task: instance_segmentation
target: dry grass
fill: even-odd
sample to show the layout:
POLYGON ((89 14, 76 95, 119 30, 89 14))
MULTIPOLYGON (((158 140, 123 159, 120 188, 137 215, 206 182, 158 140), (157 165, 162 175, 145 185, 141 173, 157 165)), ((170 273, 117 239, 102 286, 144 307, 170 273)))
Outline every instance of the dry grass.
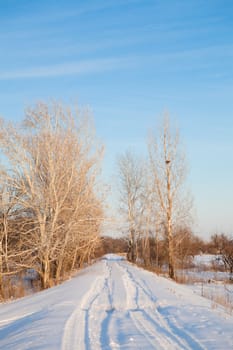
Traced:
POLYGON ((18 280, 13 283, 12 282, 10 279, 6 279, 4 282, 2 289, 2 300, 6 300, 19 298, 23 297, 27 294, 25 286, 22 280, 18 280))
POLYGON ((233 290, 227 287, 230 285, 228 280, 222 281, 212 280, 204 281, 201 275, 200 276, 187 274, 183 271, 184 272, 176 276, 175 281, 178 283, 189 285, 195 285, 195 284, 199 285, 200 289, 199 291, 200 295, 210 300, 211 300, 211 308, 215 309, 220 306, 224 307, 224 308, 229 314, 233 314, 233 290))
POLYGON ((175 276, 175 280, 177 283, 184 284, 190 284, 201 283, 202 281, 202 279, 197 277, 198 276, 194 276, 190 275, 184 273, 184 274, 177 275, 175 276))
POLYGON ((226 311, 230 314, 232 315, 233 313, 233 303, 230 299, 228 294, 226 293, 225 293, 221 295, 215 294, 211 294, 211 296, 208 292, 204 291, 203 296, 211 300, 211 306, 214 310, 215 309, 220 305, 223 306, 226 311))

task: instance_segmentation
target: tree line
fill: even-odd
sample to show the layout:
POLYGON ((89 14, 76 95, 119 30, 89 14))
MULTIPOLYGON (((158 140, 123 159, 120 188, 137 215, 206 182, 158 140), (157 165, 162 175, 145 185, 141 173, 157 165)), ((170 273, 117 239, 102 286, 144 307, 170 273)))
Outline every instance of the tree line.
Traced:
POLYGON ((118 157, 118 171, 120 198, 120 207, 122 218, 127 224, 124 230, 129 242, 128 257, 132 262, 138 261, 147 266, 155 267, 159 270, 163 266, 168 266, 169 277, 175 279, 175 269, 187 266, 188 261, 197 253, 208 251, 207 246, 214 246, 216 251, 220 252, 224 265, 233 273, 233 239, 225 235, 215 235, 207 245, 200 237, 194 235, 192 231, 192 198, 186 185, 187 173, 187 164, 184 149, 181 142, 178 129, 172 126, 169 117, 166 113, 156 131, 148 136, 148 151, 145 157, 140 157, 131 151, 127 151, 118 157))
POLYGON ((118 164, 121 196, 120 200, 122 213, 128 225, 130 249, 129 256, 130 260, 134 262, 138 253, 139 241, 143 259, 146 265, 151 264, 152 255, 157 256, 157 266, 159 257, 158 250, 160 248, 162 239, 164 241, 163 248, 164 253, 167 257, 167 261, 169 269, 169 275, 172 279, 175 276, 176 254, 179 244, 189 233, 189 229, 191 218, 191 210, 192 202, 185 187, 186 172, 187 168, 185 160, 185 155, 181 146, 178 129, 172 128, 170 123, 169 116, 165 115, 161 124, 157 130, 157 133, 150 134, 148 138, 148 154, 147 159, 141 159, 134 153, 127 151, 119 157, 118 164), (154 249, 150 248, 154 245, 154 249))
POLYGON ((50 104, 40 103, 26 111, 23 122, 18 125, 12 125, 1 120, 0 145, 2 157, 0 179, 0 289, 2 293, 4 278, 29 268, 37 272, 40 279, 42 288, 46 288, 62 279, 64 274, 90 260, 99 242, 101 224, 103 217, 103 206, 97 185, 101 160, 103 153, 103 147, 96 139, 92 123, 86 111, 73 110, 56 102, 50 104))
MULTIPOLYGON (((194 258, 197 255, 207 254, 214 255, 212 261, 214 270, 227 271, 229 272, 229 280, 233 282, 233 240, 231 236, 222 233, 220 234, 213 234, 207 241, 194 234, 190 229, 186 231, 181 230, 178 234, 179 238, 174 250, 175 254, 175 265, 177 269, 182 270, 188 269, 195 267, 194 258)), ((135 249, 136 263, 142 266, 157 272, 157 273, 166 272, 166 267, 168 264, 168 255, 166 238, 162 236, 157 242, 151 233, 149 240, 148 249, 145 253, 144 246, 144 240, 143 236, 138 236, 135 249)), ((130 255, 129 237, 126 234, 121 237, 116 238, 106 236, 102 237, 102 243, 98 252, 98 257, 108 253, 124 254, 125 256, 130 255)))

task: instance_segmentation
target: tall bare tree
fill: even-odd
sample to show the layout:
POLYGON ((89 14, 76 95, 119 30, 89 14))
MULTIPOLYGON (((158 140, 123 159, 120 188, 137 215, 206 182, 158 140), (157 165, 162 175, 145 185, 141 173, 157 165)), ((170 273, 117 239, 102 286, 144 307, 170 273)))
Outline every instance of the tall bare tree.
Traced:
POLYGON ((188 198, 186 190, 185 192, 186 165, 184 153, 181 147, 178 130, 173 131, 170 125, 169 116, 165 115, 161 126, 158 135, 150 135, 148 146, 150 163, 151 175, 153 179, 153 187, 154 199, 158 212, 167 242, 168 250, 169 276, 174 279, 175 259, 174 249, 175 247, 174 240, 174 234, 176 225, 182 226, 190 216, 191 201, 188 198))
POLYGON ((121 210, 123 217, 126 222, 128 227, 129 237, 129 259, 134 262, 136 259, 136 249, 137 239, 139 234, 142 227, 142 220, 144 208, 145 184, 145 170, 143 162, 140 158, 135 156, 132 152, 127 151, 118 158, 119 187, 120 191, 120 196, 121 210))
POLYGON ((49 287, 51 278, 58 281, 65 268, 69 271, 78 261, 79 265, 90 256, 99 239, 99 229, 103 214, 102 206, 96 191, 96 182, 100 160, 102 156, 102 147, 96 141, 89 119, 78 111, 74 111, 55 102, 50 105, 40 103, 34 108, 27 110, 25 119, 21 128, 16 128, 10 125, 4 125, 0 137, 1 147, 11 167, 7 174, 7 181, 9 185, 15 192, 14 202, 17 208, 21 210, 21 216, 17 223, 19 235, 16 246, 21 252, 17 259, 17 264, 23 268, 32 267, 39 273, 44 288, 49 287))

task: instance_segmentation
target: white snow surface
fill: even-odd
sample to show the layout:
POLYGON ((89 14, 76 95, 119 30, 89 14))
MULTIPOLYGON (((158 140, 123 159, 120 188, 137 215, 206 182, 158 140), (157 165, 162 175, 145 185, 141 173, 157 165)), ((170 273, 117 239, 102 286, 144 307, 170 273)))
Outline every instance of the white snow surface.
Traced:
POLYGON ((190 289, 147 271, 137 268, 123 259, 113 255, 110 255, 79 272, 77 276, 61 285, 25 298, 0 305, 0 348, 5 350, 42 349, 80 350, 85 349, 97 350, 104 349, 108 350, 113 349, 167 349, 198 349, 233 349, 233 317, 224 312, 221 308, 211 308, 211 301, 194 294, 190 289))
POLYGON ((197 266, 202 266, 211 267, 212 265, 216 265, 223 266, 223 263, 221 259, 221 255, 207 254, 203 254, 199 255, 195 255, 193 261, 193 263, 197 266))

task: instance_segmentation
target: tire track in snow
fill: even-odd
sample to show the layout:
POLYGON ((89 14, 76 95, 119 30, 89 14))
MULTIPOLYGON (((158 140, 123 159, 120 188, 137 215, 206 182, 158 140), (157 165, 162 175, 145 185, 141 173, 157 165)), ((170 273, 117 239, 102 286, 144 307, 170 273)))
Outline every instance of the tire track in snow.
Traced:
POLYGON ((139 295, 140 291, 138 286, 130 281, 125 270, 120 266, 118 262, 114 262, 114 272, 119 271, 120 281, 118 279, 118 289, 121 283, 126 296, 126 300, 122 300, 122 304, 120 308, 115 305, 116 300, 114 300, 112 292, 112 308, 107 313, 107 315, 102 324, 101 338, 102 348, 108 350, 123 347, 127 349, 135 348, 137 345, 137 341, 143 341, 143 348, 152 349, 159 348, 157 349, 162 349, 161 344, 164 345, 164 341, 158 341, 158 334, 156 338, 155 337, 154 327, 150 327, 150 332, 139 323, 140 316, 144 311, 140 309, 139 300, 139 295), (122 344, 122 338, 125 338, 124 344, 122 344), (131 331, 134 336, 130 336, 131 331), (111 332, 109 333, 111 325, 111 332), (127 346, 127 339, 129 344, 127 346))
POLYGON ((191 349, 200 350, 204 349, 199 342, 188 333, 179 327, 175 319, 161 307, 158 300, 149 287, 144 279, 139 276, 132 266, 127 263, 116 261, 106 261, 102 264, 104 264, 103 274, 95 279, 91 287, 67 321, 64 330, 62 345, 62 350, 83 349, 89 349, 98 350, 102 349, 109 350, 123 347, 125 349, 143 349, 189 350, 191 349), (138 347, 139 343, 144 345, 138 347), (121 291, 119 298, 119 290, 121 291))
MULTIPOLYGON (((105 344, 110 344, 111 340, 108 332, 109 326, 110 320, 111 322, 112 315, 115 309, 113 297, 114 293, 114 281, 112 277, 112 267, 109 262, 106 262, 106 267, 108 270, 108 277, 105 281, 105 287, 103 291, 103 297, 104 299, 106 294, 106 299, 107 303, 105 303, 102 314, 102 321, 100 322, 100 326, 99 339, 100 349, 110 350, 112 348, 105 344)), ((96 349, 96 347, 93 348, 96 349)))
POLYGON ((106 314, 111 315, 113 308, 113 298, 112 300, 113 295, 112 274, 112 268, 108 261, 104 261, 105 269, 106 272, 105 275, 102 287, 100 291, 96 296, 96 297, 90 305, 86 310, 86 320, 85 324, 86 330, 85 334, 86 344, 89 344, 89 346, 84 349, 89 349, 98 350, 102 349, 101 340, 102 342, 102 324, 106 318, 106 314))
MULTIPOLYGON (((136 284, 141 291, 153 302, 155 303, 154 306, 156 308, 147 308, 143 310, 144 314, 144 318, 143 323, 141 323, 142 328, 146 324, 145 320, 150 318, 150 323, 157 327, 160 334, 164 334, 165 336, 169 338, 170 347, 166 344, 165 349, 182 349, 189 350, 187 349, 203 350, 207 349, 194 337, 188 332, 184 331, 183 327, 179 326, 174 316, 170 315, 165 315, 163 309, 159 305, 156 298, 144 280, 139 279, 135 272, 132 272, 133 269, 130 269, 130 265, 125 267, 125 264, 121 264, 121 267, 126 270, 132 282, 136 284), (170 340, 172 340, 172 348, 171 344, 170 340)), ((138 318, 137 322, 140 324, 140 320, 138 318)), ((148 323, 147 327, 150 328, 148 323)))
POLYGON ((127 338, 127 328, 130 327, 132 333, 137 334, 133 337, 129 337, 131 341, 136 341, 135 345, 137 349, 137 342, 143 341, 143 349, 185 349, 182 343, 181 343, 176 340, 176 346, 174 346, 174 339, 160 324, 153 319, 156 299, 154 297, 149 291, 134 280, 129 271, 128 268, 118 262, 114 262, 114 268, 116 272, 117 268, 121 273, 120 274, 123 286, 126 295, 125 306, 124 303, 124 299, 121 309, 116 308, 112 298, 112 308, 108 311, 106 316, 102 323, 101 338, 102 348, 107 350, 124 347, 128 349, 135 348, 133 343, 127 346, 126 342, 122 345, 122 338, 127 338), (115 334, 116 328, 122 323, 123 332, 118 329, 118 334, 115 334), (112 322, 112 328, 113 334, 109 336, 109 329, 112 322))
POLYGON ((78 305, 68 319, 65 325, 64 330, 62 341, 62 350, 81 349, 85 349, 87 340, 86 329, 86 321, 87 323, 86 308, 82 306, 86 300, 93 294, 95 298, 96 296, 95 290, 98 289, 100 283, 101 283, 99 278, 96 278, 92 286, 87 294, 83 299, 81 305, 78 305))
POLYGON ((129 291, 129 299, 133 290, 135 290, 134 296, 136 308, 129 309, 130 316, 133 322, 138 330, 147 340, 151 345, 153 349, 185 349, 183 342, 178 340, 167 328, 167 325, 161 324, 161 320, 156 314, 156 302, 157 300, 150 290, 143 286, 135 279, 130 271, 128 265, 127 267, 124 263, 119 265, 123 272, 123 276, 122 277, 125 284, 125 288, 129 291))
MULTIPOLYGON (((93 344, 93 350, 101 349, 100 344, 100 330, 97 326, 99 323, 100 319, 105 317, 105 310, 101 310, 101 308, 97 306, 97 301, 103 293, 107 286, 110 279, 111 272, 106 263, 105 264, 106 266, 104 276, 99 276, 94 280, 92 285, 88 292, 82 299, 80 304, 76 308, 68 319, 65 325, 62 342, 62 350, 83 349, 91 349, 93 344), (97 314, 99 319, 97 320, 92 317, 97 314)), ((109 291, 108 300, 111 301, 111 296, 109 291)))

